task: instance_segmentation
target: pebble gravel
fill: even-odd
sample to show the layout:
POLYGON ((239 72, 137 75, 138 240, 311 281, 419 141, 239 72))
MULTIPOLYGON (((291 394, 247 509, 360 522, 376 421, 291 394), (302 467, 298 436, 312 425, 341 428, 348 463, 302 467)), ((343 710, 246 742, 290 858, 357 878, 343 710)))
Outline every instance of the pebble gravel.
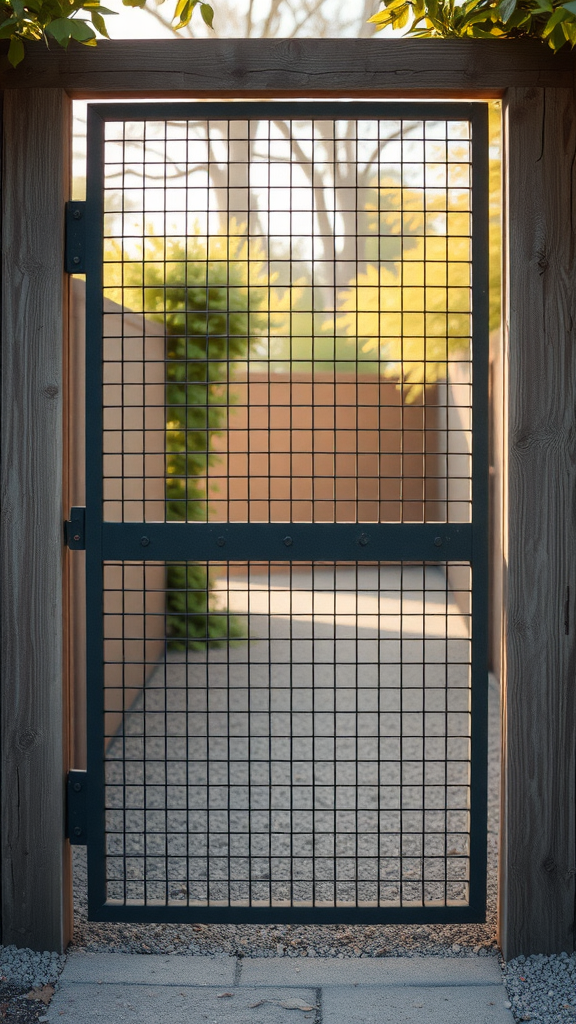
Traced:
POLYGON ((18 949, 12 945, 0 946, 0 975, 3 982, 12 983, 30 988, 39 987, 54 982, 60 973, 64 965, 65 957, 51 952, 35 952, 29 949, 18 949))
POLYGON ((59 975, 65 963, 65 957, 48 951, 38 952, 28 949, 19 949, 12 945, 0 946, 0 1020, 5 1024, 40 1024, 47 1019, 46 1014, 48 1004, 59 975))
POLYGON ((504 978, 512 1011, 515 1021, 533 1021, 542 1024, 576 1024, 576 953, 570 955, 563 953, 555 956, 536 955, 527 957, 520 956, 504 965, 504 978))
POLYGON ((431 926, 381 925, 377 926, 297 925, 174 925, 156 924, 140 925, 88 922, 86 902, 86 856, 84 847, 74 847, 75 921, 74 944, 90 951, 109 949, 121 952, 222 954, 260 957, 273 956, 373 957, 418 955, 463 956, 493 954, 496 950, 497 849, 499 800, 499 706, 496 680, 492 679, 490 689, 488 874, 488 909, 486 922, 482 924, 431 926))

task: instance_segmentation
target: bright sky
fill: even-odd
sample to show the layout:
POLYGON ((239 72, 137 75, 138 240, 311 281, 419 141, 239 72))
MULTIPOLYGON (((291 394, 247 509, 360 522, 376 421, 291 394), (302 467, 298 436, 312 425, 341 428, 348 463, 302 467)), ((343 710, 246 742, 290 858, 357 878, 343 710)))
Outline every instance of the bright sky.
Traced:
MULTIPOLYGON (((119 13, 115 15, 106 17, 110 38, 168 38, 173 34, 147 9, 123 7, 122 0, 103 0, 104 6, 119 13)), ((358 31, 358 22, 352 16, 350 26, 343 30, 336 12, 332 23, 330 14, 339 6, 339 0, 323 0, 322 9, 328 24, 333 24, 335 30, 331 34, 338 35, 342 30, 345 35, 356 35, 358 31)), ((211 0, 215 11, 215 21, 216 34, 226 35, 243 34, 240 32, 230 31, 230 25, 226 26, 226 4, 215 0, 211 0), (218 25, 219 17, 223 18, 222 31, 218 33, 218 25)), ((202 37, 213 35, 203 24, 199 10, 193 14, 191 22, 192 35, 202 37)), ((255 22, 266 15, 270 7, 270 0, 254 0, 252 9, 255 22)), ((298 12, 299 4, 286 4, 284 24, 288 35, 293 24, 294 12, 298 12)), ((165 18, 172 18, 177 0, 165 0, 162 11, 165 18)), ((233 8, 242 20, 246 12, 247 4, 246 0, 235 0, 233 8)), ((374 12, 380 7, 379 0, 374 0, 374 12)), ((393 30, 385 29, 381 35, 389 35, 393 30)), ((149 6, 153 8, 154 0, 149 0, 149 6)))
MULTIPOLYGON (((121 39, 138 38, 142 39, 151 38, 169 37, 173 34, 145 9, 131 8, 123 6, 121 0, 104 0, 104 5, 110 9, 118 12, 118 14, 106 18, 108 30, 111 38, 121 39)), ((174 0, 166 0, 166 8, 172 11, 174 7, 174 0)))

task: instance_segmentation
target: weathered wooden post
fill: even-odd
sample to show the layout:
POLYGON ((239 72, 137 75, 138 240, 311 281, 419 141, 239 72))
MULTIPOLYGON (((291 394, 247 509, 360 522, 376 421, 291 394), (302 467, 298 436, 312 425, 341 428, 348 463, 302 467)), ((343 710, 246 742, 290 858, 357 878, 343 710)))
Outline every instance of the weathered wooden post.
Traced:
POLYGON ((63 257, 65 201, 69 182, 70 100, 61 88, 9 90, 4 93, 2 244, 2 439, 1 600, 2 666, 0 692, 1 730, 1 819, 2 943, 62 951, 70 937, 71 921, 68 844, 64 840, 64 797, 68 734, 63 603, 64 572, 62 534, 64 514, 63 415, 66 384, 65 340, 67 308, 63 257))
POLYGON ((524 953, 573 950, 576 873, 576 519, 576 241, 574 221, 576 210, 576 102, 572 88, 510 88, 505 95, 505 164, 507 168, 507 323, 505 360, 507 415, 504 568, 503 769, 500 882, 500 939, 506 959, 524 953))

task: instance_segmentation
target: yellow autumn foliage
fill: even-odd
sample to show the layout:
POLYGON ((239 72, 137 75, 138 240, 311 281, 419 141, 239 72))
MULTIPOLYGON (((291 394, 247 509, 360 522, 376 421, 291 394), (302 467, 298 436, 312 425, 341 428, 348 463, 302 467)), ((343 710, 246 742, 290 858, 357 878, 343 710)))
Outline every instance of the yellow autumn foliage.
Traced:
POLYGON ((410 252, 411 259, 402 263, 369 265, 364 273, 360 273, 343 295, 339 310, 346 315, 339 318, 339 328, 345 335, 357 337, 359 355, 381 361, 382 376, 404 383, 405 400, 414 402, 421 393, 424 385, 446 379, 449 360, 469 358, 471 322, 470 313, 470 268, 467 262, 434 262, 425 259, 425 242, 423 237, 410 252))

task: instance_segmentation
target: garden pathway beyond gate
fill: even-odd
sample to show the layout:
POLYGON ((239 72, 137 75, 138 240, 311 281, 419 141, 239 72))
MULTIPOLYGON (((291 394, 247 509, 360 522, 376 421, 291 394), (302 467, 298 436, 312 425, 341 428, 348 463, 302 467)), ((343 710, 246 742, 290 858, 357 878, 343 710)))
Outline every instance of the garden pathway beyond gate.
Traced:
POLYGON ((484 916, 486 857, 487 545, 487 112, 484 103, 299 102, 97 105, 90 106, 86 222, 88 797, 89 912, 92 919, 180 921, 474 921, 484 916))

